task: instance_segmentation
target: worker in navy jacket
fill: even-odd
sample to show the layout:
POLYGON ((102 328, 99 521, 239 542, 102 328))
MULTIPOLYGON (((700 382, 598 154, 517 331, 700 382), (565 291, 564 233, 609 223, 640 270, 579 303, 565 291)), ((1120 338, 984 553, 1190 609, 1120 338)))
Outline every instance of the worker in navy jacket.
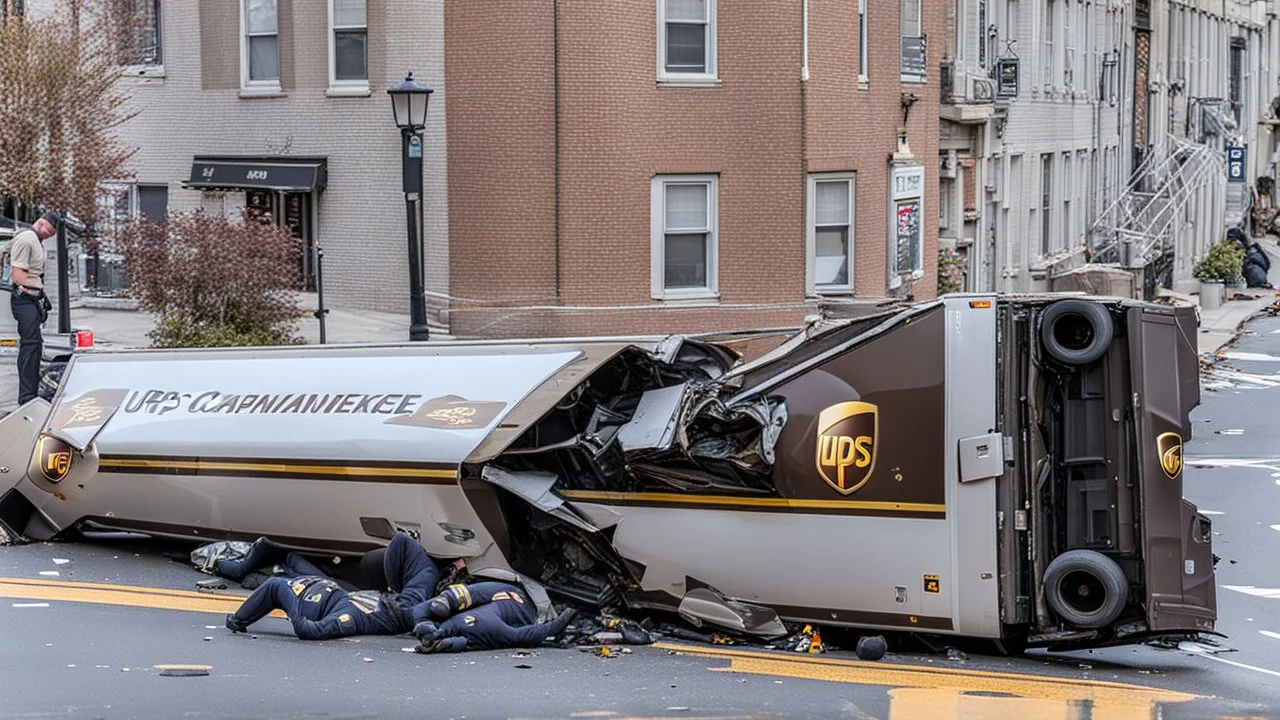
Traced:
POLYGON ((416 623, 414 633, 422 643, 415 650, 421 653, 451 652, 537 646, 550 637, 558 636, 573 618, 574 610, 567 610, 550 623, 538 623, 536 608, 522 588, 513 584, 489 581, 463 585, 451 585, 427 603, 432 619, 416 623))
POLYGON ((440 571, 422 546, 407 534, 399 531, 388 545, 383 560, 383 569, 390 592, 383 590, 348 591, 331 578, 324 576, 272 577, 258 587, 236 612, 227 616, 225 625, 234 632, 242 632, 275 609, 282 609, 292 622, 296 636, 305 640, 319 640, 362 634, 400 634, 410 631, 416 623, 430 616, 428 600, 439 582, 440 571))

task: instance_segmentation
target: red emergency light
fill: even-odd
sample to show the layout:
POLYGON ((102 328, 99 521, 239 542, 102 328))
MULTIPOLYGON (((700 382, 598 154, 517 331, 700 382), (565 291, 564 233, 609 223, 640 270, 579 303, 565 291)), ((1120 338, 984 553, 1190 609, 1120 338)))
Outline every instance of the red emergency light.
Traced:
POLYGON ((82 329, 75 332, 77 350, 91 350, 94 346, 94 338, 92 329, 82 329))

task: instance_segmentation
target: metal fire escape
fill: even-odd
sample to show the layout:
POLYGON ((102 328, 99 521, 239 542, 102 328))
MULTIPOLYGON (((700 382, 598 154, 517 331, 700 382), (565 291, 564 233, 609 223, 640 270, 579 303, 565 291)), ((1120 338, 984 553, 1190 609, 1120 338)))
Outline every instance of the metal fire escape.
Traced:
POLYGON ((1132 174, 1129 184, 1099 215, 1089 230, 1092 263, 1118 264, 1138 275, 1144 299, 1153 299, 1159 287, 1168 285, 1172 278, 1177 222, 1184 217, 1186 208, 1200 190, 1216 179, 1224 177, 1224 162, 1221 153, 1211 145, 1192 142, 1169 134, 1164 153, 1150 152, 1132 174))

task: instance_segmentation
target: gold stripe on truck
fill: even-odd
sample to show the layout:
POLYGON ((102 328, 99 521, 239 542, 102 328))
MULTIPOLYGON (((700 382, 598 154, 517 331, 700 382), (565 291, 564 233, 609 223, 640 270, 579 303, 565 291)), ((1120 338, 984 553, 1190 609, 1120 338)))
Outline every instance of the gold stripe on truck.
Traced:
POLYGON ((104 456, 98 461, 101 472, 130 472, 140 474, 187 475, 280 476, 326 480, 349 480, 393 482, 417 482, 427 484, 453 484, 458 478, 458 469, 439 465, 406 463, 366 465, 292 461, 277 461, 213 458, 208 459, 104 456))
POLYGON ((908 513, 930 515, 945 515, 946 504, 881 501, 832 500, 742 496, 704 495, 677 493, 630 493, 606 491, 560 490, 560 494, 571 500, 592 501, 608 504, 665 506, 700 505, 739 507, 744 509, 765 508, 788 510, 849 511, 865 511, 891 513, 908 513))

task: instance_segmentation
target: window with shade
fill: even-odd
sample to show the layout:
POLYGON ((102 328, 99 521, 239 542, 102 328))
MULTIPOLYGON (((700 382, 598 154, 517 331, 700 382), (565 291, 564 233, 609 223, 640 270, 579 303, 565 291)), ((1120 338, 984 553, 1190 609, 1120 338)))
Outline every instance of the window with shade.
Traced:
POLYGON ((246 86, 278 86, 280 77, 278 12, 276 0, 242 0, 242 23, 244 31, 244 40, 242 53, 243 63, 243 81, 246 86))
POLYGON ((854 197, 855 193, 854 175, 849 173, 810 175, 808 186, 808 240, 811 265, 812 289, 816 292, 852 292, 853 286, 854 197))
POLYGON ((660 299, 714 297, 717 291, 717 197, 718 181, 715 175, 700 176, 660 176, 654 178, 652 186, 652 295, 660 299))
POLYGON ((701 81, 714 80, 716 76, 716 45, 715 0, 659 0, 658 6, 659 12, 658 44, 659 58, 658 67, 660 80, 684 81, 701 81))
POLYGON ((366 6, 366 0, 330 0, 331 44, 331 85, 368 87, 368 40, 366 6))

